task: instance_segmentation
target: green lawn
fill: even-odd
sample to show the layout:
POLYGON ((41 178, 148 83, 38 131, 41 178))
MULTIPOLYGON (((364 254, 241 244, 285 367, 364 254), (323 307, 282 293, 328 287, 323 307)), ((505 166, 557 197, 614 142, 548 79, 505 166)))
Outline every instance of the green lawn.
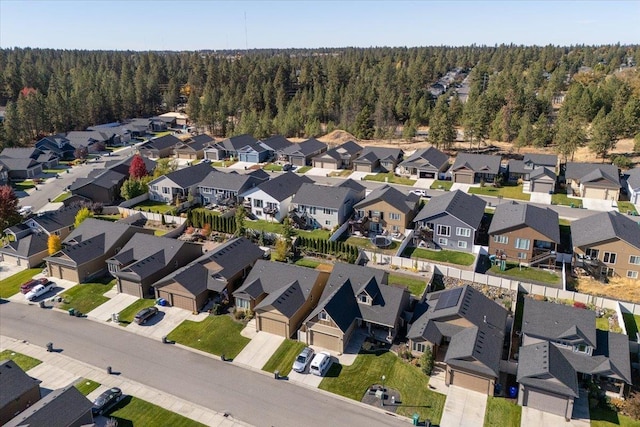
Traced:
POLYGON ((263 170, 267 171, 276 172, 281 172, 283 169, 282 165, 272 163, 265 165, 263 168, 263 170))
POLYGON ((115 283, 115 279, 106 284, 102 283, 87 283, 79 284, 65 291, 61 295, 64 301, 59 308, 66 310, 72 308, 85 314, 96 308, 109 300, 109 298, 105 297, 103 294, 111 289, 115 283))
POLYGON ((416 181, 408 178, 396 176, 391 172, 386 173, 380 173, 373 175, 365 175, 364 180, 374 181, 381 182, 385 182, 403 185, 412 186, 414 185, 416 181))
POLYGON ((254 221, 246 220, 245 223, 246 228, 251 229, 258 231, 262 231, 274 233, 278 234, 282 234, 283 230, 283 225, 277 221, 269 222, 271 221, 259 220, 254 221))
POLYGON ((154 139, 157 138, 163 137, 164 136, 169 135, 173 132, 169 131, 163 131, 159 132, 153 132, 152 134, 154 139))
POLYGON ((582 201, 579 199, 569 197, 564 193, 556 193, 552 195, 552 204, 559 205, 571 206, 578 207, 582 207, 582 201))
POLYGON ((85 396, 89 395, 92 391, 96 390, 101 384, 94 381, 88 379, 82 378, 82 379, 78 381, 75 385, 76 388, 85 396))
POLYGON ((14 188, 19 191, 23 190, 22 191, 36 187, 35 186, 35 184, 33 180, 23 180, 25 181, 15 182, 13 184, 14 188))
POLYGON ((640 323, 640 315, 636 315, 629 313, 622 313, 623 317, 627 334, 630 338, 635 341, 636 337, 636 333, 638 332, 640 323))
POLYGON ((122 326, 125 326, 133 322, 134 316, 141 310, 148 307, 155 305, 155 299, 140 299, 135 302, 127 307, 123 310, 119 312, 119 321, 122 326))
POLYGON ((332 177, 345 177, 350 175, 353 171, 348 169, 346 169, 344 170, 334 171, 329 173, 329 176, 332 177))
POLYGON ((635 207, 635 205, 628 201, 618 201, 617 204, 618 204, 618 208, 620 213, 626 214, 630 211, 633 215, 638 213, 635 207))
POLYGON ((215 161, 211 162, 211 166, 214 167, 228 167, 236 163, 237 163, 238 160, 234 159, 235 160, 231 160, 227 159, 228 160, 215 161))
POLYGON ((561 279, 557 274, 542 270, 535 269, 535 268, 524 267, 519 268, 517 264, 507 263, 506 270, 501 272, 499 266, 492 266, 490 269, 491 272, 497 275, 507 276, 514 279, 523 281, 532 280, 539 282, 551 284, 560 284, 561 279))
POLYGON ((416 296, 422 296, 426 287, 426 281, 421 279, 409 276, 402 275, 396 274, 389 274, 388 283, 393 286, 400 286, 405 287, 409 289, 410 293, 416 296))
POLYGON ((636 421, 627 416, 619 414, 614 411, 598 407, 594 409, 590 409, 591 427, 613 427, 617 426, 624 427, 640 427, 640 421, 636 421))
POLYGON ((560 218, 559 220, 559 224, 562 228, 563 226, 565 227, 570 226, 571 222, 570 220, 562 218, 560 218))
POLYGON ((29 269, 17 273, 4 280, 0 281, 0 298, 7 298, 19 292, 22 284, 31 279, 35 275, 42 271, 42 267, 37 268, 29 269))
POLYGON ((130 396, 126 396, 110 413, 108 417, 116 419, 118 427, 149 426, 195 427, 205 427, 205 425, 160 407, 138 398, 130 396))
POLYGON ((522 192, 522 185, 506 185, 499 188, 494 187, 490 185, 486 185, 485 187, 473 187, 469 188, 469 193, 473 194, 498 197, 501 196, 508 199, 530 200, 530 194, 526 194, 522 192))
POLYGON ((156 213, 160 213, 165 214, 169 212, 174 210, 177 206, 166 204, 165 202, 146 200, 132 207, 132 209, 140 210, 145 211, 150 211, 156 213))
POLYGON ((504 398, 488 396, 484 425, 486 427, 492 427, 496 426, 505 427, 519 427, 521 424, 521 419, 522 407, 511 401, 504 398))
POLYGON ((304 174, 309 171, 312 167, 310 166, 305 166, 298 168, 295 172, 300 174, 304 174))
POLYGON ((64 192, 51 201, 55 203, 62 202, 71 196, 71 193, 69 192, 64 192))
POLYGON ((431 186, 430 189, 439 190, 450 191, 451 187, 452 187, 453 183, 451 180, 441 181, 443 180, 435 180, 431 186))
POLYGON ((305 347, 305 343, 286 339, 280 346, 261 370, 274 373, 277 370, 284 376, 288 375, 292 368, 292 364, 297 356, 305 347))
POLYGON ((596 329, 605 331, 609 331, 609 323, 608 318, 602 317, 598 317, 600 318, 596 318, 596 329))
POLYGON ((318 261, 306 258, 298 259, 295 263, 295 265, 306 267, 314 269, 318 266, 322 264, 320 261, 318 261))
POLYGON ((413 257, 430 260, 454 264, 468 266, 474 263, 475 258, 472 254, 463 252, 444 250, 437 251, 420 248, 411 247, 407 247, 402 255, 411 258, 413 257))
POLYGON ((157 236, 162 236, 168 233, 169 231, 170 230, 162 229, 154 229, 154 235, 157 236))
POLYGON ((321 239, 329 239, 331 236, 331 231, 319 228, 320 229, 310 230, 295 230, 295 234, 306 237, 310 238, 321 239))
POLYGON ((231 359, 237 356, 250 340, 240 335, 240 331, 244 328, 244 324, 236 322, 229 316, 225 315, 218 316, 210 316, 201 322, 185 321, 181 324, 169 334, 168 339, 176 341, 178 343, 204 351, 217 355, 225 354, 225 357, 231 359))
POLYGON ((382 374, 386 376, 385 386, 399 391, 401 402, 398 406, 397 414, 410 417, 415 413, 419 414, 421 420, 430 419, 432 423, 439 425, 443 410, 446 396, 429 390, 428 385, 428 378, 417 368, 403 361, 391 352, 384 352, 379 354, 361 353, 351 366, 344 366, 334 363, 318 388, 359 401, 371 385, 380 383, 382 374))
POLYGON ((350 236, 344 243, 352 245, 365 249, 382 253, 389 255, 395 255, 400 244, 394 240, 388 248, 383 249, 375 247, 371 241, 367 238, 362 237, 350 236))
POLYGON ((113 222, 117 221, 122 218, 120 214, 110 214, 106 215, 95 215, 94 218, 103 220, 113 222))
POLYGON ((8 359, 12 360, 25 372, 35 367, 42 363, 40 360, 31 357, 20 353, 15 352, 8 349, 0 352, 0 360, 8 359))

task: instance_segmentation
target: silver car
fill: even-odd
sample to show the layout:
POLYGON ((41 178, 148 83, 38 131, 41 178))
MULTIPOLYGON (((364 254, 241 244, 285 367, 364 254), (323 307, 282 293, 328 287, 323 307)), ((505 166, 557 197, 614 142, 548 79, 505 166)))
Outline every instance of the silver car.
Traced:
POLYGON ((304 373, 311 362, 314 356, 314 351, 309 347, 305 347, 299 355, 297 356, 292 368, 296 372, 300 373, 304 373))

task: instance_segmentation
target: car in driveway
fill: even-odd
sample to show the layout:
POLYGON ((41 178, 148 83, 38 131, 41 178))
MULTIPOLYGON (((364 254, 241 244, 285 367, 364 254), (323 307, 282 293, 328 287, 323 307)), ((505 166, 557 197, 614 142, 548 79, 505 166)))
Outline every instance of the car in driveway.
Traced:
POLYGON ((304 373, 311 362, 314 356, 314 350, 309 347, 305 347, 302 351, 296 358, 293 365, 292 369, 296 372, 300 373, 304 373))
POLYGON ((51 281, 45 285, 40 285, 42 284, 37 285, 27 293, 26 292, 25 297, 28 301, 32 301, 41 296, 53 290, 54 285, 51 281))
POLYGON ((310 372, 315 375, 320 376, 324 376, 329 369, 332 363, 331 355, 328 352, 324 351, 316 354, 311 362, 310 368, 310 372))
POLYGON ((135 315, 134 319, 135 323, 139 324, 143 324, 145 323, 151 318, 158 313, 158 309, 159 308, 151 306, 153 307, 148 307, 141 310, 135 315))
POLYGON ((115 387, 109 389, 104 392, 94 400, 92 410, 92 415, 103 415, 112 408, 122 399, 123 395, 121 389, 116 387, 115 387))
POLYGON ((286 172, 287 171, 289 171, 293 169, 293 165, 289 163, 287 163, 282 166, 282 170, 286 172))
POLYGON ((35 286, 40 285, 47 285, 50 281, 46 278, 41 278, 39 279, 32 279, 28 281, 21 285, 20 290, 21 294, 26 294, 34 288, 35 286))

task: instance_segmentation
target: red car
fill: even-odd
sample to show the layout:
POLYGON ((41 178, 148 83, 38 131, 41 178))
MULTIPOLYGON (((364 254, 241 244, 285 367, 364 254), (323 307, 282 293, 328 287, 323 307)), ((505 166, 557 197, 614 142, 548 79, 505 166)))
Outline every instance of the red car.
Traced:
POLYGON ((39 279, 33 279, 28 281, 21 285, 20 290, 21 294, 26 294, 32 290, 35 286, 40 285, 45 285, 49 283, 49 280, 46 278, 43 278, 39 279))

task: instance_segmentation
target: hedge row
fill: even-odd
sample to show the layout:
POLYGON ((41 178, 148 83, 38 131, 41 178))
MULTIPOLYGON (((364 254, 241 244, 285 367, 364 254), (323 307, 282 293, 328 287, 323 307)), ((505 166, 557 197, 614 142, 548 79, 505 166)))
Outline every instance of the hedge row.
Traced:
POLYGON ((326 239, 311 238, 300 236, 296 240, 296 246, 301 249, 318 253, 333 255, 340 259, 346 260, 347 262, 354 263, 359 255, 359 248, 356 246, 348 244, 342 241, 331 241, 326 239))
POLYGON ((226 218, 206 210, 196 209, 194 210, 190 210, 187 215, 187 219, 188 225, 198 228, 204 227, 204 224, 210 224, 212 231, 215 231, 230 234, 234 234, 236 230, 235 217, 228 217, 226 218))

